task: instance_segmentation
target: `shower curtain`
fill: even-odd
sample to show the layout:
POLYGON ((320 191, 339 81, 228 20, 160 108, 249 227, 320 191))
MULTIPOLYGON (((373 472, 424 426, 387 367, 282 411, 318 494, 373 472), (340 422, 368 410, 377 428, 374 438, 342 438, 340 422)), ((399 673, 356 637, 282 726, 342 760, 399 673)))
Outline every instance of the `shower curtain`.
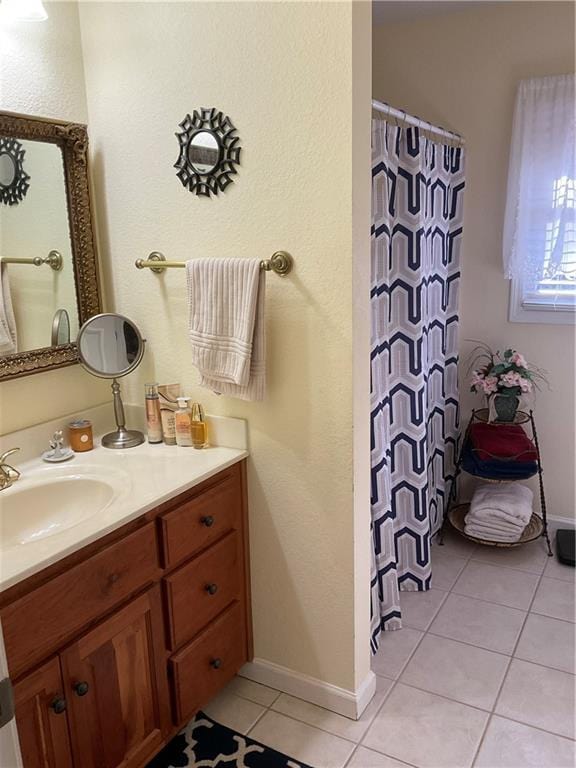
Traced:
POLYGON ((371 485, 373 556, 371 582, 371 651, 377 652, 380 631, 401 628, 399 590, 424 591, 431 587, 430 542, 440 525, 456 460, 459 416, 457 370, 458 360, 458 307, 459 269, 464 183, 464 150, 426 138, 417 128, 403 128, 376 118, 372 124, 372 158, 371 301, 372 329, 371 366, 371 485))

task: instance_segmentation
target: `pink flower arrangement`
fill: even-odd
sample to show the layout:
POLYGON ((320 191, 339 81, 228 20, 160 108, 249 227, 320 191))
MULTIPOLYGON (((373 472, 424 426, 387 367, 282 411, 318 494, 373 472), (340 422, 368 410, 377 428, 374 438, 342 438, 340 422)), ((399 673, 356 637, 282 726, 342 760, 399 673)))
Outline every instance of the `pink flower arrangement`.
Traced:
POLYGON ((494 352, 484 344, 476 347, 472 354, 471 371, 471 391, 484 394, 489 397, 495 393, 512 396, 518 396, 522 394, 531 392, 537 385, 537 379, 546 381, 544 373, 529 366, 524 356, 516 350, 506 349, 504 353, 494 352), (481 368, 477 363, 482 363, 481 368))

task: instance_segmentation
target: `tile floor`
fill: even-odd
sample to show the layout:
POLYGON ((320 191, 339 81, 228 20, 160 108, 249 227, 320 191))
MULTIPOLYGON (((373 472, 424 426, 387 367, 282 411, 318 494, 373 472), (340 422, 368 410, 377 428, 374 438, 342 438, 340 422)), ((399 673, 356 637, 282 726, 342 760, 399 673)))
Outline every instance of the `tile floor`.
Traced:
POLYGON ((208 714, 222 723, 316 768, 534 768, 573 768, 575 764, 574 719, 574 627, 574 570, 547 558, 542 541, 514 550, 497 550, 473 545, 455 534, 448 538, 444 547, 433 546, 433 588, 428 594, 402 593, 402 605, 405 629, 385 634, 373 665, 378 683, 376 696, 358 722, 238 677, 205 709, 208 714))

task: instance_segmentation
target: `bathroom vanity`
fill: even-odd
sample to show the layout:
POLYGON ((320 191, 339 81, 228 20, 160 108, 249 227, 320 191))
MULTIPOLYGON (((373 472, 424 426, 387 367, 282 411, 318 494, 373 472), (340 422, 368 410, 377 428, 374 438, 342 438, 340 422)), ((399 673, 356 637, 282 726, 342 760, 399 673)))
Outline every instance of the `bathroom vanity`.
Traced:
MULTIPOLYGON (((198 452, 165 447, 155 452, 165 469, 151 466, 139 489, 135 485, 115 504, 77 527, 84 539, 79 549, 73 545, 74 528, 29 545, 44 556, 44 566, 23 578, 10 574, 10 551, 3 573, 3 590, 0 596, 0 615, 10 675, 14 686, 16 717, 24 768, 143 768, 168 740, 252 658, 245 451, 219 448, 198 452), (197 456, 199 482, 188 480, 186 489, 173 493, 185 465, 192 466, 197 456), (62 557, 54 549, 56 538, 70 552, 62 557), (158 504, 149 503, 156 484, 158 504)), ((129 466, 145 466, 155 447, 144 445, 131 451, 114 452, 116 464, 138 482, 129 466)), ((75 470, 80 477, 91 461, 80 456, 75 470)), ((101 461, 110 460, 111 452, 99 448, 101 461)))

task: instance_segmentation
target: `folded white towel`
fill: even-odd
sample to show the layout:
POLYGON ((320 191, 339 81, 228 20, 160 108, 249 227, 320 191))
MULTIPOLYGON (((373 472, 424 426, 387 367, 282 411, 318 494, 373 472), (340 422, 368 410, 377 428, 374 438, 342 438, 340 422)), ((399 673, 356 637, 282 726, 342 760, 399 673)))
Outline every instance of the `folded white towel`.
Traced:
POLYGON ((187 272, 189 315, 189 334, 192 347, 192 360, 201 373, 200 384, 219 393, 247 400, 263 400, 265 395, 265 327, 264 323, 265 273, 260 267, 259 259, 195 259, 187 262, 187 272))
POLYGON ((17 331, 10 290, 7 266, 0 263, 0 350, 0 354, 7 355, 13 354, 17 352, 17 331))
POLYGON ((488 530, 501 533, 514 535, 520 533, 525 529, 521 526, 513 526, 498 520, 492 521, 483 521, 467 516, 465 520, 465 525, 472 525, 488 530))
POLYGON ((491 484, 485 483, 477 487, 472 499, 467 519, 493 523, 497 520, 524 529, 529 522, 532 514, 533 494, 529 488, 517 483, 509 483, 491 484))
POLYGON ((501 531, 495 530, 471 523, 465 525, 465 533, 470 536, 489 541, 493 541, 505 543, 513 543, 519 541, 523 532, 520 529, 513 533, 506 533, 501 531))

